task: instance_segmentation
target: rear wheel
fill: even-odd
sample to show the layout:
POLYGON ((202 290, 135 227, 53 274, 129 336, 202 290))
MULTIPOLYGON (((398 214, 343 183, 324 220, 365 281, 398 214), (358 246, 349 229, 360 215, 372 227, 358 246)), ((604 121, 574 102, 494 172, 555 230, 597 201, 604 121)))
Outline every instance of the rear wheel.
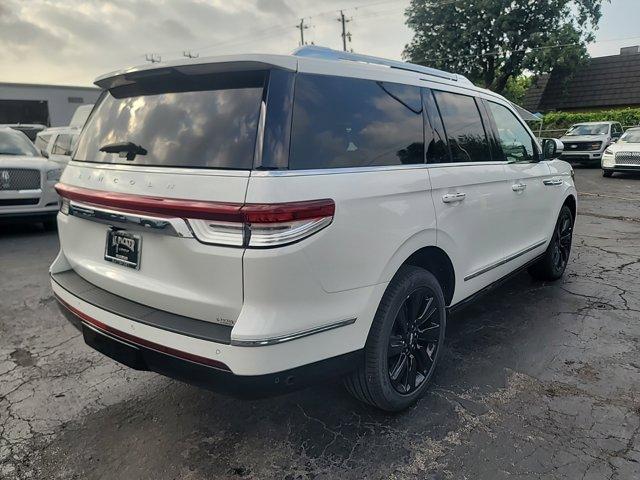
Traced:
POLYGON ((611 170, 603 170, 602 173, 603 177, 612 177, 613 171, 611 170))
POLYGON ((376 313, 365 348, 365 360, 358 370, 345 379, 345 386, 356 398, 386 411, 400 411, 414 403, 425 391, 433 376, 444 341, 446 325, 446 314, 444 296, 438 281, 429 271, 413 266, 403 266, 389 284, 376 313))
POLYGON ((571 249, 573 228, 573 216, 568 206, 564 205, 561 210, 549 245, 542 259, 530 267, 528 271, 534 278, 542 280, 557 280, 563 275, 567 265, 571 249))

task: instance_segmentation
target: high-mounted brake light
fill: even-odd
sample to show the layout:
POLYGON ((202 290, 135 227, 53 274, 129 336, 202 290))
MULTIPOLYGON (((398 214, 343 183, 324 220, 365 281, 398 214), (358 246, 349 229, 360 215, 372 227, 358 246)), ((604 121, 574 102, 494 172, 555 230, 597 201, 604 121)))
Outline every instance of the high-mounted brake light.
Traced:
POLYGON ((142 196, 88 189, 61 184, 57 184, 56 189, 62 198, 64 204, 74 201, 96 206, 102 206, 126 212, 184 219, 189 225, 195 237, 203 243, 243 247, 267 248, 285 245, 297 242, 323 229, 332 222, 335 211, 335 202, 330 199, 268 204, 247 204, 201 201, 142 196))

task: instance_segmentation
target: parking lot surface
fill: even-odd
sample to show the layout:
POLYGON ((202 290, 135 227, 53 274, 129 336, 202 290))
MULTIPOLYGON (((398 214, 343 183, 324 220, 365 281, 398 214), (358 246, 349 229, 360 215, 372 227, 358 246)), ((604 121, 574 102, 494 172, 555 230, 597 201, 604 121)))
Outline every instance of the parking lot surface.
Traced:
POLYGON ((280 397, 255 401, 234 400, 150 373, 132 371, 89 349, 58 311, 49 285, 47 269, 58 250, 57 234, 43 232, 39 226, 0 226, 0 478, 80 478, 201 479, 205 478, 500 479, 640 479, 640 176, 622 175, 602 179, 599 169, 576 169, 579 211, 570 263, 564 279, 555 283, 535 282, 524 272, 452 317, 447 328, 447 346, 432 387, 416 406, 398 415, 383 414, 354 401, 338 384, 321 386, 280 397))

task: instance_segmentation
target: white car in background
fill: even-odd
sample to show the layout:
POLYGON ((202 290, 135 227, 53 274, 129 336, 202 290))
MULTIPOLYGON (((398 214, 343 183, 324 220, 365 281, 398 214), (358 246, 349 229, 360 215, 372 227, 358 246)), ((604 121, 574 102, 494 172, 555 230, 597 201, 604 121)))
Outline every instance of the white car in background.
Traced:
POLYGON ((60 127, 56 128, 51 128, 39 134, 36 140, 35 144, 37 148, 49 155, 49 159, 59 164, 64 168, 69 161, 81 130, 81 128, 67 127, 60 127))
POLYGON ((73 128, 82 129, 88 118, 93 108, 94 104, 86 104, 78 107, 75 111, 69 123, 69 127, 73 128))
POLYGON ((62 172, 60 165, 43 156, 24 133, 8 127, 0 127, 0 221, 29 220, 43 223, 46 230, 55 229, 56 225, 56 215, 59 208, 59 198, 54 188, 62 172))
POLYGON ((34 143, 37 149, 48 154, 50 159, 64 166, 69 162, 73 148, 84 125, 93 108, 93 104, 86 104, 78 107, 70 121, 68 126, 48 128, 38 133, 35 138, 34 143))
POLYGON ((614 172, 635 172, 640 173, 640 127, 635 127, 627 130, 620 138, 617 142, 609 146, 604 152, 602 160, 602 171, 604 177, 611 177, 614 172))

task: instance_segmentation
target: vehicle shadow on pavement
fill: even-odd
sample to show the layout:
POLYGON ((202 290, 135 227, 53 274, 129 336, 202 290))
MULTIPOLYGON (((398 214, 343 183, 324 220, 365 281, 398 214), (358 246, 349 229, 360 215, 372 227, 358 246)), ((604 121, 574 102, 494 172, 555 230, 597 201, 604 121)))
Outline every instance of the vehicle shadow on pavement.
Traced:
POLYGON ((70 425, 45 460, 46 469, 58 470, 63 478, 79 475, 84 478, 107 478, 117 464, 119 478, 233 478, 244 477, 267 478, 294 478, 324 474, 331 478, 386 478, 407 464, 417 473, 436 471, 445 446, 456 445, 456 438, 472 430, 475 418, 488 415, 494 407, 483 398, 508 387, 512 366, 528 354, 517 339, 535 337, 541 323, 549 323, 549 317, 540 314, 532 304, 549 300, 558 288, 535 282, 523 273, 477 303, 449 318, 448 343, 433 385, 427 394, 409 411, 396 415, 382 413, 351 398, 338 383, 320 386, 279 397, 250 401, 232 399, 157 376, 152 393, 108 407, 85 418, 81 425, 70 425))
POLYGON ((4 238, 22 236, 41 235, 44 233, 51 233, 46 231, 41 223, 20 222, 20 223, 7 222, 1 223, 0 221, 0 237, 4 238))

